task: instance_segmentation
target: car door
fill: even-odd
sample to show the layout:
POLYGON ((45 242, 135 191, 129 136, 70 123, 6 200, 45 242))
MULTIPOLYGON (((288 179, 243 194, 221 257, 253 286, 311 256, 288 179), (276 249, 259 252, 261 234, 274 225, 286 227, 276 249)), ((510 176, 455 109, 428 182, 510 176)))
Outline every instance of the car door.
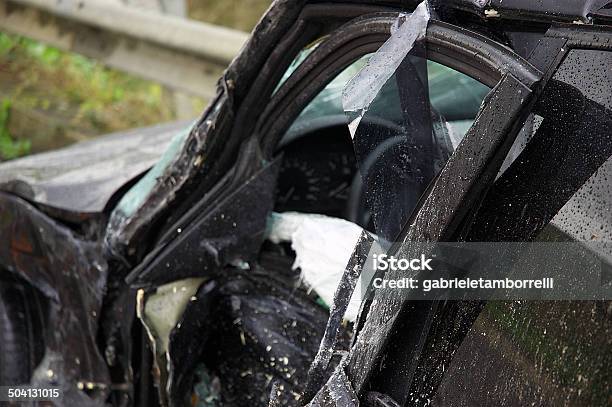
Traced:
MULTIPOLYGON (((444 241, 458 236, 470 214, 478 206, 483 195, 491 184, 530 109, 543 73, 525 60, 508 49, 478 34, 444 23, 432 20, 426 29, 427 58, 444 64, 473 77, 492 87, 473 124, 422 197, 419 208, 405 225, 400 238, 406 241, 444 241)), ((414 304, 397 291, 392 296, 375 292, 366 301, 355 327, 356 339, 347 360, 346 375, 340 373, 330 380, 351 394, 363 395, 375 389, 389 395, 401 405, 407 400, 411 386, 406 386, 413 378, 416 364, 412 363, 420 354, 432 322, 440 311, 441 304, 434 302, 421 302, 414 304), (386 358, 384 369, 379 363, 385 352, 393 353, 395 358, 386 358), (403 335, 410 328, 413 334, 403 335)), ((372 16, 344 26, 315 49, 277 91, 260 120, 259 133, 265 149, 274 149, 294 119, 324 86, 355 60, 373 51, 382 45, 398 16, 392 14, 372 16)))
MULTIPOLYGON (((579 256, 581 250, 597 256, 601 262, 601 285, 607 285, 606 268, 610 270, 610 194, 612 190, 609 179, 612 151, 609 129, 611 116, 609 67, 612 55, 606 43, 610 33, 596 29, 557 28, 548 32, 548 41, 563 41, 563 58, 534 111, 536 118, 528 140, 515 144, 516 151, 499 175, 477 216, 474 238, 483 239, 492 236, 500 240, 529 240, 563 245, 568 257, 579 256)), ((607 372, 610 361, 610 297, 586 301, 567 296, 563 301, 490 301, 469 328, 441 377, 441 385, 430 396, 433 405, 539 405, 544 406, 605 405, 609 403, 610 376, 607 372)), ((591 270, 577 269, 573 273, 582 277, 591 270)))
MULTIPOLYGON (((556 53, 548 54, 550 43, 543 43, 528 62, 509 49, 479 34, 449 24, 430 20, 425 38, 427 58, 450 67, 480 81, 492 89, 470 128, 437 173, 431 174, 415 212, 400 211, 403 221, 400 240, 440 241, 465 238, 465 232, 488 190, 492 185, 521 127, 558 60, 556 53)), ((371 392, 385 394, 402 404, 406 403, 417 385, 415 373, 422 365, 432 338, 446 337, 444 317, 462 310, 467 329, 482 308, 482 304, 445 304, 438 302, 413 302, 398 293, 391 296, 374 293, 366 301, 356 327, 356 338, 345 369, 331 380, 351 394, 367 397, 371 392)), ((265 85, 264 102, 256 110, 251 99, 251 108, 237 114, 237 123, 246 126, 233 131, 243 131, 258 141, 262 155, 252 154, 258 164, 266 164, 275 158, 284 138, 303 110, 330 82, 357 60, 375 51, 388 39, 391 29, 398 20, 397 13, 365 14, 357 19, 327 32, 315 48, 279 86, 272 79, 265 85)), ((151 255, 158 264, 157 278, 169 278, 164 259, 177 258, 174 245, 169 246, 165 257, 151 255)), ((180 226, 168 229, 168 236, 189 236, 180 226)), ((464 334, 463 329, 453 333, 453 344, 458 343, 464 334)), ((194 220, 200 213, 199 204, 190 211, 194 220)), ((218 198, 215 188, 202 201, 218 198)), ((172 239, 162 235, 162 243, 172 239)), ((261 192, 260 186, 254 185, 255 191, 261 192)), ((239 213, 247 213, 242 208, 236 208, 239 213)), ((239 202, 234 195, 229 201, 239 202)), ((256 148, 247 153, 258 152, 256 148)))
MULTIPOLYGON (((568 73, 554 76, 558 61, 565 57, 568 64, 572 59, 572 50, 566 58, 564 53, 574 48, 589 47, 593 50, 582 55, 582 61, 607 61, 601 54, 608 34, 593 35, 592 42, 585 44, 586 33, 566 32, 561 34, 553 29, 540 43, 530 58, 543 72, 539 84, 545 92, 531 100, 537 104, 520 105, 525 101, 516 88, 509 93, 518 104, 515 117, 511 100, 496 99, 495 92, 507 86, 508 76, 501 80, 488 99, 478 117, 482 120, 491 112, 494 117, 502 111, 511 117, 507 129, 501 131, 497 153, 482 147, 495 145, 493 139, 484 140, 470 137, 475 134, 495 136, 494 119, 481 129, 478 118, 448 162, 406 230, 403 242, 440 240, 493 241, 530 241, 539 235, 543 228, 568 201, 593 175, 610 158, 610 138, 604 134, 609 125, 610 113, 606 105, 609 96, 591 81, 568 73), (507 146, 503 147, 503 138, 516 134, 521 115, 533 108, 534 113, 544 116, 544 125, 538 129, 510 170, 498 174, 500 160, 506 158, 507 146), (461 156, 463 146, 477 151, 483 167, 473 166, 470 155, 461 156), (484 173, 470 172, 470 168, 484 173)), ((345 388, 353 388, 356 394, 382 393, 390 396, 398 405, 426 405, 433 400, 445 370, 484 303, 467 301, 425 302, 409 301, 401 290, 373 293, 370 308, 362 312, 359 330, 346 370, 345 388)), ((607 330, 605 323, 594 321, 587 332, 601 339, 607 330)), ((491 405, 511 405, 516 394, 499 394, 491 405)), ((546 404, 544 396, 522 391, 524 399, 546 404)), ((605 306, 594 304, 592 309, 599 318, 605 318, 605 306)), ((454 406, 458 392, 449 392, 442 399, 454 406)), ((597 64, 600 73, 593 72, 594 78, 605 76, 607 62, 597 64)), ((591 359, 591 370, 604 363, 602 357, 591 359)), ((464 405, 484 402, 480 400, 462 396, 464 405)), ((577 396, 566 395, 565 403, 574 403, 577 396)), ((602 396, 596 389, 589 392, 595 399, 602 396)), ((530 380, 520 381, 515 375, 513 383, 524 385, 530 380)), ((497 387, 483 388, 481 394, 488 394, 497 387)), ((609 77, 605 77, 603 87, 609 90, 609 77)), ((594 341, 587 341, 583 349, 592 348, 594 341)), ((605 185, 600 183, 600 193, 606 194, 605 185)), ((463 377, 471 377, 471 372, 462 370, 463 377)), ((600 230, 606 230, 605 222, 599 222, 600 230)), ((575 303, 577 313, 585 307, 575 303)), ((539 315, 551 316, 540 308, 539 315)), ((575 211, 574 224, 581 211, 575 211)), ((603 380, 601 375, 596 375, 599 384, 603 380)), ((475 370, 482 366, 469 364, 475 370)), ((566 305, 556 307, 560 312, 566 305)))

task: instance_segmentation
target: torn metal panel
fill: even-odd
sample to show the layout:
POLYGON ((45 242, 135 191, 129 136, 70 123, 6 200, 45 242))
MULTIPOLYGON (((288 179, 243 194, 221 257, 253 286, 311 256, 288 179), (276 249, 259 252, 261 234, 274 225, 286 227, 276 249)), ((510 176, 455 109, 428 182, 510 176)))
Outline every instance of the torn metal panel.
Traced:
POLYGON ((74 217, 101 213, 117 191, 127 183, 147 170, 158 160, 175 134, 189 125, 189 122, 178 122, 112 134, 89 141, 81 142, 65 148, 17 159, 0 164, 0 190, 9 192, 35 203, 50 207, 60 212, 74 213, 74 217))
POLYGON ((205 200, 195 207, 194 219, 187 220, 175 229, 172 234, 162 239, 163 244, 148 255, 144 262, 126 278, 129 283, 141 286, 157 285, 189 277, 207 276, 230 264, 236 264, 253 261, 264 239, 267 214, 272 210, 279 161, 265 162, 257 152, 258 147, 248 142, 238 162, 234 172, 228 175, 234 188, 227 188, 212 202, 205 200))
POLYGON ((107 267, 99 245, 79 240, 70 230, 58 224, 21 199, 0 192, 0 237, 0 262, 3 268, 23 278, 41 291, 49 300, 49 319, 44 339, 46 350, 42 361, 32 379, 32 384, 44 387, 58 386, 62 388, 64 395, 64 403, 84 406, 103 405, 110 390, 110 380, 107 367, 99 351, 96 341, 98 323, 107 276, 107 267))

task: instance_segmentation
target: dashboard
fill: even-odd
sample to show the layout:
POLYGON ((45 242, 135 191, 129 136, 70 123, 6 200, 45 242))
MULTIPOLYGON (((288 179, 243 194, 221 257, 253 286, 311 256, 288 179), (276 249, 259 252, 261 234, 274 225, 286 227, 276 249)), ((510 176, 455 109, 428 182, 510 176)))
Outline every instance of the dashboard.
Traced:
POLYGON ((352 144, 346 125, 325 128, 301 137, 286 144, 279 151, 283 156, 278 180, 275 211, 296 211, 310 213, 321 213, 331 216, 344 217, 352 183, 357 170, 357 166, 352 144))

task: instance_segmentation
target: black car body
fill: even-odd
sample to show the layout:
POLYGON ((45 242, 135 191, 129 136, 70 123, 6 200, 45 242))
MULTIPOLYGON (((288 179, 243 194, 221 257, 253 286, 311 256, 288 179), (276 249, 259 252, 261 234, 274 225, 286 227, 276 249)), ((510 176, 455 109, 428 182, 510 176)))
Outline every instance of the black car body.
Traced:
MULTIPOLYGON (((316 405, 326 406, 463 405, 609 405, 612 311, 609 301, 492 302, 469 300, 413 300, 402 291, 370 293, 349 333, 340 324, 350 293, 339 291, 330 315, 313 307, 308 293, 292 295, 292 273, 281 273, 292 260, 265 241, 269 212, 294 210, 340 216, 366 227, 369 222, 351 200, 364 198, 347 187, 342 198, 326 199, 339 184, 355 185, 360 147, 349 137, 344 112, 330 114, 306 130, 287 133, 303 110, 336 76, 364 56, 375 53, 419 3, 414 1, 276 1, 262 18, 248 42, 219 81, 216 97, 195 124, 178 123, 142 131, 142 142, 124 134, 0 165, 0 252, 1 282, 0 327, 5 355, 0 355, 0 378, 8 384, 31 383, 63 388, 63 404, 88 405, 180 405, 190 398, 197 361, 203 361, 220 379, 221 402, 233 405, 316 405), (178 280, 193 293, 164 341, 147 321, 147 297, 178 280), (312 173, 333 178, 320 196, 309 197, 312 173), (283 352, 267 361, 270 343, 293 352, 288 360, 283 352), (303 189, 298 198, 279 201, 292 188, 303 189), (279 311, 265 307, 262 299, 278 302, 279 311), (304 48, 309 53, 285 75, 304 48), (243 270, 244 263, 257 270, 254 277, 243 270), (226 321, 242 320, 241 329, 226 321), (345 164, 349 178, 339 175, 345 164), (271 341, 268 330, 280 333, 271 341), (105 150, 104 162, 95 162, 105 150)), ((396 208, 397 197, 385 174, 383 202, 368 201, 373 208, 397 215, 393 228, 376 230, 402 242, 527 242, 535 240, 608 241, 612 238, 612 71, 612 4, 607 1, 454 0, 430 2, 425 36, 415 42, 415 57, 445 66, 488 88, 473 108, 451 120, 470 121, 457 144, 429 139, 435 125, 447 123, 437 115, 424 114, 428 148, 415 159, 422 175, 415 195, 396 208)), ((371 121, 372 133, 399 128, 392 120, 371 121)), ((437 106, 430 86, 422 101, 437 106)), ((408 81, 414 95, 429 86, 408 81)), ((399 79, 400 117, 406 111, 399 79)), ((387 170, 399 157, 391 153, 385 160, 387 170)), ((612 251, 597 253, 609 261, 612 251)), ((423 114, 420 103, 410 114, 423 114)))

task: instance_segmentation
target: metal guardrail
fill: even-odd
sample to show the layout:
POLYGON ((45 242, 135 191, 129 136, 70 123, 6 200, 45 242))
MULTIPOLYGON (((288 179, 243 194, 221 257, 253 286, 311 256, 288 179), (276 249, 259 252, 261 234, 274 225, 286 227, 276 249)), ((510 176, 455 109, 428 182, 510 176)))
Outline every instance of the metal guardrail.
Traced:
POLYGON ((29 37, 67 51, 76 52, 95 59, 106 65, 161 83, 173 89, 207 98, 213 96, 217 80, 225 68, 245 43, 248 35, 239 31, 127 6, 107 0, 0 0, 0 30, 29 37))

